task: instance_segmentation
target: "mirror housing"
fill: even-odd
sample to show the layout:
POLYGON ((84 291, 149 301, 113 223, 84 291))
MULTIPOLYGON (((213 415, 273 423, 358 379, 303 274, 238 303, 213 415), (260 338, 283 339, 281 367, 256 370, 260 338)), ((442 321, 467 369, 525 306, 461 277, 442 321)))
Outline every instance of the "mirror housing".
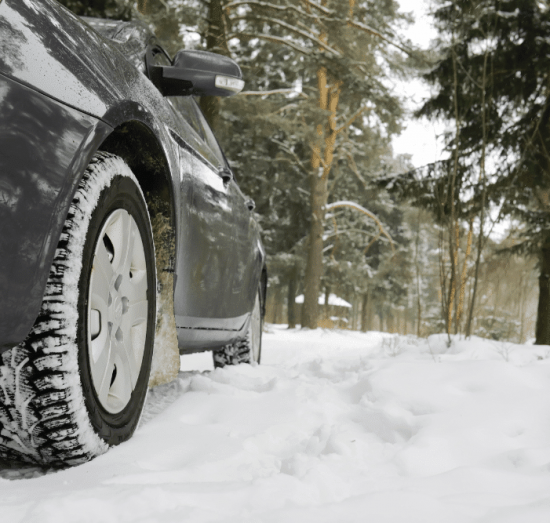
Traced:
POLYGON ((225 56, 204 51, 181 50, 176 53, 172 66, 149 66, 150 78, 164 96, 187 96, 191 95, 204 96, 229 96, 239 93, 244 86, 241 69, 235 61, 225 56))

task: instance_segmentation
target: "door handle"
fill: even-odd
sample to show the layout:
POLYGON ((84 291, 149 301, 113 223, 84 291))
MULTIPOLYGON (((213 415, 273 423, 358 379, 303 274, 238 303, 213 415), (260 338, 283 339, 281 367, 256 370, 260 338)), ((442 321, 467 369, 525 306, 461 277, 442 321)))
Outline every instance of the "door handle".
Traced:
POLYGON ((225 186, 227 186, 233 179, 233 172, 229 169, 225 167, 221 169, 220 168, 219 175, 220 175, 225 186))
POLYGON ((245 204, 249 211, 253 211, 254 210, 256 206, 254 200, 252 199, 248 199, 245 203, 245 204))

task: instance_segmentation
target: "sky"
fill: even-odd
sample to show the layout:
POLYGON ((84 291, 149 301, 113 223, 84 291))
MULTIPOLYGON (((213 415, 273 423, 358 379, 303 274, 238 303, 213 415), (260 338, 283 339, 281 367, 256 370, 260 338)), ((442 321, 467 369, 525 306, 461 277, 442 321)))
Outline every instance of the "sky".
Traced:
MULTIPOLYGON (((444 131, 441 123, 434 123, 427 120, 414 120, 411 115, 405 122, 402 134, 393 140, 394 153, 399 154, 410 154, 413 165, 417 167, 439 160, 442 156, 442 143, 438 136, 444 131)), ((431 19, 428 13, 432 0, 401 0, 400 4, 403 11, 412 12, 416 21, 405 31, 405 35, 415 44, 423 48, 428 48, 432 39, 437 35, 431 24, 431 19)), ((429 94, 429 87, 420 80, 413 80, 405 83, 401 82, 395 87, 399 94, 406 97, 406 107, 411 112, 420 107, 421 103, 429 94)))

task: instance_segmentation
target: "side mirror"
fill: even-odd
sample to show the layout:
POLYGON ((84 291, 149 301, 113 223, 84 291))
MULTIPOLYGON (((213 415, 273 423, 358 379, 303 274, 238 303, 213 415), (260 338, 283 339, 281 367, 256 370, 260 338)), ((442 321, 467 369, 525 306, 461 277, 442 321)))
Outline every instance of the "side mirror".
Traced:
POLYGON ((175 57, 172 66, 149 66, 149 74, 151 79, 164 96, 186 96, 190 95, 229 96, 239 93, 244 86, 241 69, 236 62, 225 56, 204 51, 180 50, 175 57))

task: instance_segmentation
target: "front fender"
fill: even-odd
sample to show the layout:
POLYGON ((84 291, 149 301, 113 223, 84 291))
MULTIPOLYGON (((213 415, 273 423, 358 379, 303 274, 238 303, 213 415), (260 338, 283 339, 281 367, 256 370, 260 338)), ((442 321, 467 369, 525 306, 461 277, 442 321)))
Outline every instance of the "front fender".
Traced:
POLYGON ((45 285, 69 206, 81 176, 94 152, 112 129, 104 122, 63 105, 13 80, 0 75, 0 142, 2 151, 0 161, 0 352, 21 343, 33 325, 39 311, 45 285))

